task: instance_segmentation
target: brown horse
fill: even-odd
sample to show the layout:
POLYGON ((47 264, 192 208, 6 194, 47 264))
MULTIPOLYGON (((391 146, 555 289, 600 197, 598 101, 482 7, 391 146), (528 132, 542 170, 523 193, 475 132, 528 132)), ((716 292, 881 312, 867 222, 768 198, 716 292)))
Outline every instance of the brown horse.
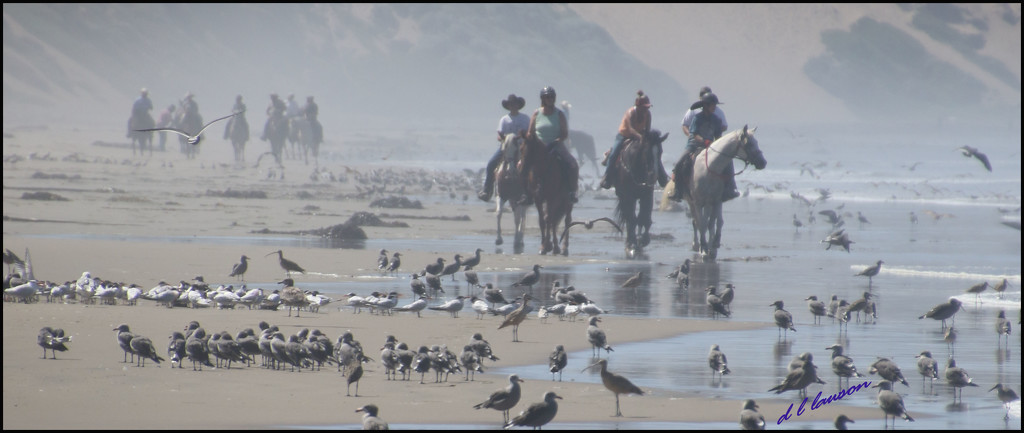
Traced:
POLYGON ((570 198, 570 192, 566 184, 568 175, 555 155, 547 153, 545 144, 534 138, 527 138, 523 157, 525 168, 523 173, 526 177, 528 193, 533 198, 538 211, 542 242, 540 254, 548 253, 568 255, 568 247, 569 241, 567 233, 563 238, 559 247, 559 221, 564 219, 564 225, 568 226, 572 220, 571 215, 573 204, 570 198))
POLYGON ((501 233, 501 220, 505 202, 509 202, 514 218, 514 249, 521 252, 524 243, 523 239, 525 225, 526 207, 518 203, 524 192, 523 182, 518 169, 518 165, 524 152, 523 148, 525 145, 524 140, 515 134, 507 134, 502 144, 502 159, 497 168, 495 176, 496 181, 495 186, 498 198, 496 211, 497 225, 497 237, 494 245, 502 245, 503 241, 501 233))
POLYGON ((653 188, 657 182, 659 158, 658 146, 667 139, 668 133, 662 134, 657 130, 651 130, 645 139, 640 141, 630 138, 626 139, 617 161, 610 161, 615 167, 613 180, 618 201, 615 212, 616 218, 621 226, 623 223, 627 235, 625 247, 627 256, 633 259, 650 241, 649 229, 652 224, 653 196, 653 188))

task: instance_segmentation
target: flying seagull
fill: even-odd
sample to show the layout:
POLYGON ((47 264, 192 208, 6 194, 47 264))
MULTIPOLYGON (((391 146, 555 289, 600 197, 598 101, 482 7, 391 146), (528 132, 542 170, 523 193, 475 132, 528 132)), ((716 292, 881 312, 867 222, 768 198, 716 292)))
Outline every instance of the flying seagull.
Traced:
POLYGON ((187 138, 187 142, 192 145, 198 145, 201 139, 201 134, 212 125, 217 122, 222 120, 227 119, 239 114, 244 113, 244 110, 211 121, 202 127, 198 132, 193 135, 181 130, 174 128, 161 128, 139 129, 134 131, 140 132, 161 131, 168 131, 176 133, 187 138))
POLYGON ((991 172, 992 168, 990 163, 986 155, 982 153, 975 148, 970 146, 965 145, 957 149, 962 151, 962 155, 966 157, 974 157, 978 159, 984 165, 987 170, 991 172))

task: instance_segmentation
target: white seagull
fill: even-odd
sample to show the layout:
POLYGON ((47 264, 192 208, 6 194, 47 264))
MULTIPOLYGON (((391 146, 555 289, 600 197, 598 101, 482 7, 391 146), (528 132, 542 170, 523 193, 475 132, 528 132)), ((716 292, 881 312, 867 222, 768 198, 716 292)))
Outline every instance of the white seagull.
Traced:
POLYGON ((244 110, 243 110, 211 121, 204 125, 198 132, 193 135, 179 129, 166 127, 160 128, 139 129, 134 131, 141 132, 164 131, 174 132, 187 138, 187 142, 191 145, 198 145, 201 139, 201 134, 213 124, 219 121, 230 118, 239 114, 244 113, 244 110))

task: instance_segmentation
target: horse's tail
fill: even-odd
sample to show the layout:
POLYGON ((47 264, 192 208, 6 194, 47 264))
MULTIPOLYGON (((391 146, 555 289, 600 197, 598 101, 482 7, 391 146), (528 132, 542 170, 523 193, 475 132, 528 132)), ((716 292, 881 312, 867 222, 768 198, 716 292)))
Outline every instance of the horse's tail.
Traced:
POLYGON ((627 202, 620 197, 617 200, 613 216, 616 221, 620 227, 624 227, 626 219, 626 215, 631 212, 631 209, 625 209, 627 202))

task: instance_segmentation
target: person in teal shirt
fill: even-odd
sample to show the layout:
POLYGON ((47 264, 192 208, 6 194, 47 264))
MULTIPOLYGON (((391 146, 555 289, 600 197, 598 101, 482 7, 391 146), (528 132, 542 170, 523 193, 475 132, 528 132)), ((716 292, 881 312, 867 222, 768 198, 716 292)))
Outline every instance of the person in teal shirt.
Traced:
MULTIPOLYGON (((556 93, 553 87, 548 86, 543 88, 540 93, 541 107, 534 112, 530 122, 528 137, 538 140, 544 144, 548 153, 556 153, 563 164, 568 176, 567 182, 572 202, 577 202, 579 167, 577 161, 569 152, 565 144, 569 131, 567 118, 563 112, 555 106, 556 93)), ((533 198, 527 193, 526 204, 531 204, 533 198)))

